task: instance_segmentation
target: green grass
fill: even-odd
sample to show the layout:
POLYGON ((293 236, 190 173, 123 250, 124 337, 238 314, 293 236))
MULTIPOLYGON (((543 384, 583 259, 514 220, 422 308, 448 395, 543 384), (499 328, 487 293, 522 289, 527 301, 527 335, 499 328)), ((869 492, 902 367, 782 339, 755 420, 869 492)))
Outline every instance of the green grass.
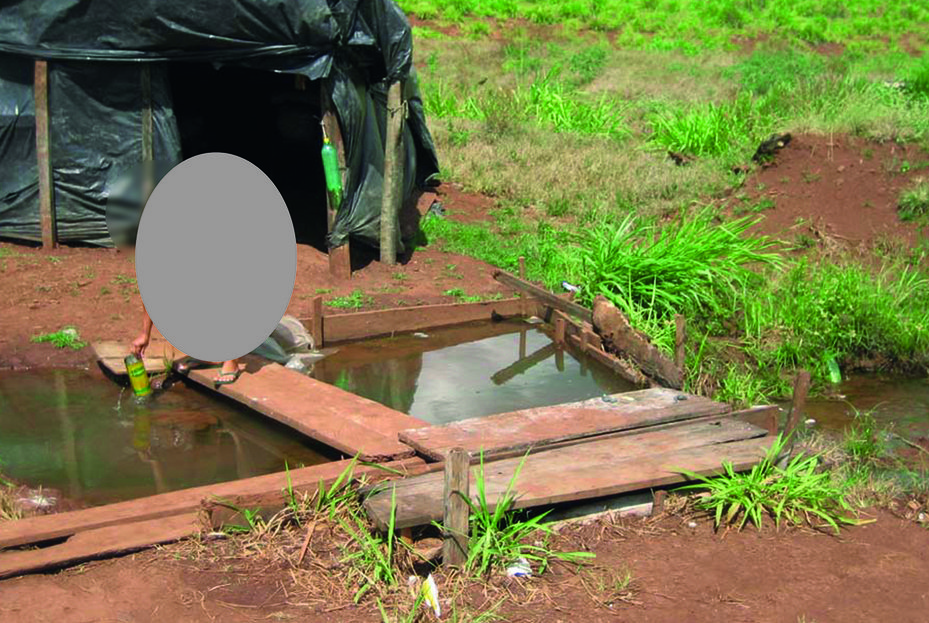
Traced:
POLYGON ((37 335, 32 336, 31 342, 36 343, 52 343, 55 347, 60 349, 69 348, 75 350, 79 350, 85 347, 87 343, 81 340, 78 331, 73 327, 68 326, 56 332, 37 335))
POLYGON ((845 451, 854 462, 861 463, 872 462, 883 454, 883 448, 879 436, 879 429, 871 411, 862 412, 853 408, 853 423, 845 428, 843 443, 845 451))
POLYGON ((326 305, 334 308, 353 309, 360 309, 373 303, 373 298, 366 294, 361 289, 356 289, 350 295, 334 297, 324 303, 326 305))
POLYGON ((746 473, 735 472, 731 463, 723 464, 723 474, 707 477, 684 471, 680 472, 697 482, 677 490, 707 490, 708 495, 697 500, 698 506, 712 513, 716 527, 734 525, 740 531, 749 521, 760 529, 763 525, 765 517, 771 517, 778 528, 783 524, 796 525, 828 526, 838 533, 842 524, 857 524, 851 504, 846 500, 847 484, 835 482, 832 472, 821 469, 820 457, 816 455, 807 456, 801 453, 791 457, 784 468, 778 466, 778 461, 787 448, 787 440, 779 435, 768 450, 763 460, 746 473))
POLYGON ((15 501, 14 493, 15 489, 15 484, 5 478, 0 473, 0 521, 5 521, 19 519, 22 517, 22 513, 15 501))
POLYGON ((902 192, 898 202, 898 207, 900 219, 904 221, 912 221, 929 215, 929 180, 920 178, 913 185, 902 192))

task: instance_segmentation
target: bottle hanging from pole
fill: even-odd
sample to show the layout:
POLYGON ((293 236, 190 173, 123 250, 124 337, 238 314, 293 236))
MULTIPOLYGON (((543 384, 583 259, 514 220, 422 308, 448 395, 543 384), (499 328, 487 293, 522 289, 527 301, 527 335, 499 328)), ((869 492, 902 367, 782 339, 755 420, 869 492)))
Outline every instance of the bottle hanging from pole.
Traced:
POLYGON ((124 361, 132 389, 136 396, 142 398, 152 394, 152 389, 150 385, 150 381, 144 364, 137 356, 131 354, 125 357, 124 361))
POLYGON ((324 136, 322 149, 321 153, 326 182, 327 190, 333 210, 337 211, 341 205, 342 197, 342 193, 341 174, 336 150, 329 140, 328 136, 324 136))

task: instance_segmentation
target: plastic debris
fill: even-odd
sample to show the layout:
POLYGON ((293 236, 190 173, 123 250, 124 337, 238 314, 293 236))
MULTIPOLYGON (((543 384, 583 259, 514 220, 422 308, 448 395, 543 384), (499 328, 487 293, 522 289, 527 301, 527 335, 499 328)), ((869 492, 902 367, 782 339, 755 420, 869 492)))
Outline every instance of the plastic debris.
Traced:
POLYGON ((536 316, 532 316, 524 320, 529 324, 535 325, 540 324, 544 324, 544 320, 536 316))
POLYGON ((580 287, 572 284, 564 280, 561 285, 564 290, 571 292, 576 293, 580 291, 580 287))
POLYGON ((688 396, 684 394, 679 394, 674 397, 674 402, 679 402, 688 400, 688 396))
POLYGON ((603 402, 610 403, 614 403, 618 402, 617 398, 611 395, 603 395, 601 399, 602 399, 603 402))
POLYGON ((842 382, 842 375, 834 354, 826 354, 825 361, 829 373, 830 383, 837 384, 842 382))
POLYGON ((817 421, 813 418, 807 418, 804 423, 809 428, 810 428, 814 427, 817 423, 817 421))
POLYGON ((694 521, 689 521, 687 524, 688 527, 692 529, 696 529, 698 524, 694 521))
MULTIPOLYGON (((431 572, 422 584, 421 588, 424 605, 431 608, 436 618, 441 618, 441 608, 439 600, 439 594, 437 586, 431 572)), ((414 576, 410 576, 408 583, 413 589, 419 580, 414 576)))
POLYGON ((435 216, 441 218, 443 218, 447 215, 443 204, 437 201, 433 201, 426 213, 426 217, 435 216))
POLYGON ((416 332, 414 333, 413 334, 413 338, 414 337, 422 339, 426 339, 430 337, 428 334, 421 332, 416 332))
POLYGON ((520 557, 514 563, 507 567, 506 572, 509 577, 523 578, 524 577, 532 577, 532 571, 529 562, 524 557, 520 557))

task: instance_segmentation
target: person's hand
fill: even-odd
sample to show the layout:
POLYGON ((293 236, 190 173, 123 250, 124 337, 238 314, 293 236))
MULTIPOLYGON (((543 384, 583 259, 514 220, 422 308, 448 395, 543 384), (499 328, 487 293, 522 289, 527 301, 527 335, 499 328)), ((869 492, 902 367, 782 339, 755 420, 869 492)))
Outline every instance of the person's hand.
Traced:
POLYGON ((131 348, 131 352, 138 357, 142 357, 149 343, 149 336, 142 334, 132 342, 131 348))

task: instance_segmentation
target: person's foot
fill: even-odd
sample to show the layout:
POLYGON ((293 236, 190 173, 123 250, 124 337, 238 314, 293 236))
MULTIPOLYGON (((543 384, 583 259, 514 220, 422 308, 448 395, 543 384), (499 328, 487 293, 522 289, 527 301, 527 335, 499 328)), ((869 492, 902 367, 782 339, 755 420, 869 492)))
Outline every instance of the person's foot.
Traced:
POLYGON ((223 363, 221 370, 215 379, 214 382, 217 386, 234 383, 241 373, 237 360, 231 360, 223 363))

